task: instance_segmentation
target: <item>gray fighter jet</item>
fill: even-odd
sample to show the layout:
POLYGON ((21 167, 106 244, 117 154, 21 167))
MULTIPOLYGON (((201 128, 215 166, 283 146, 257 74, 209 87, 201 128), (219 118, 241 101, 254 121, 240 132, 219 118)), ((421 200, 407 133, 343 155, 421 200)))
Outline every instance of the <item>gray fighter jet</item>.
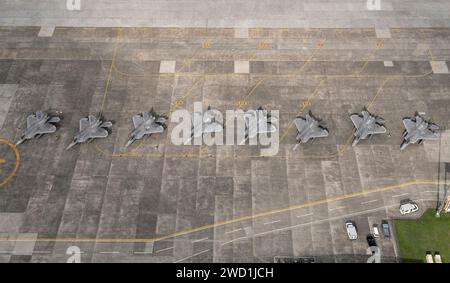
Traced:
POLYGON ((131 137, 125 146, 126 148, 134 142, 134 141, 142 139, 145 135, 151 135, 157 133, 162 133, 166 128, 165 122, 167 121, 167 117, 160 115, 156 114, 151 108, 150 112, 144 112, 134 115, 132 118, 135 130, 131 133, 131 137))
POLYGON ((437 140, 440 136, 440 132, 435 132, 441 128, 438 125, 425 121, 420 115, 416 114, 415 118, 407 118, 403 119, 403 123, 405 127, 405 131, 403 135, 404 139, 401 145, 401 150, 405 149, 409 144, 414 144, 416 143, 421 144, 425 140, 437 140))
POLYGON ((27 117, 27 127, 20 139, 20 140, 16 142, 16 146, 20 144, 27 140, 31 139, 35 137, 40 137, 45 134, 54 133, 57 129, 55 125, 60 122, 60 118, 56 116, 51 116, 46 113, 42 111, 38 111, 34 114, 32 114, 27 117))
POLYGON ((355 146, 361 139, 365 139, 370 138, 375 134, 381 134, 386 133, 386 129, 384 125, 385 121, 383 118, 373 115, 364 109, 361 114, 355 114, 351 115, 351 119, 356 129, 353 141, 352 146, 355 146))
POLYGON ((326 137, 329 135, 329 131, 325 128, 320 125, 321 120, 314 117, 310 110, 306 116, 307 117, 297 117, 294 121, 296 127, 298 132, 296 139, 297 139, 297 143, 294 148, 294 150, 302 143, 307 143, 310 139, 326 137))
POLYGON ((69 149, 79 143, 83 143, 89 141, 89 142, 97 138, 106 138, 109 134, 113 123, 109 121, 103 122, 101 117, 99 118, 90 114, 88 117, 81 118, 79 122, 79 133, 74 137, 73 142, 66 148, 69 149))
POLYGON ((208 134, 215 133, 223 131, 223 125, 218 120, 217 114, 209 106, 208 109, 205 113, 198 112, 194 112, 192 118, 192 131, 191 138, 186 141, 185 144, 189 144, 192 139, 200 137, 204 135, 204 134, 208 134))
POLYGON ((268 111, 260 107, 255 111, 251 110, 245 111, 244 115, 245 127, 245 136, 241 144, 245 144, 246 140, 255 138, 258 134, 273 133, 277 131, 277 127, 272 123, 276 121, 276 118, 271 116, 268 111))

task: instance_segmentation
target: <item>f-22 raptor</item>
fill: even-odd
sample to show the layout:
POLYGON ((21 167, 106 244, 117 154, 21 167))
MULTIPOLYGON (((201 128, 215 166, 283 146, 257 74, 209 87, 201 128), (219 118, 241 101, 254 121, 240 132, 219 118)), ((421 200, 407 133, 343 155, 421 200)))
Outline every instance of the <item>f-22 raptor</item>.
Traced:
POLYGON ((103 122, 102 119, 92 115, 90 115, 87 117, 81 118, 79 122, 79 132, 74 138, 72 142, 66 149, 69 149, 79 143, 83 143, 98 138, 106 138, 109 134, 112 126, 112 122, 108 121, 103 122))
POLYGON ((294 121, 296 127, 298 132, 296 139, 297 139, 297 143, 293 150, 296 150, 300 143, 306 143, 310 140, 316 138, 320 138, 329 136, 329 131, 325 128, 320 125, 321 120, 313 116, 312 112, 310 110, 305 117, 297 117, 294 121))
POLYGON ((32 114, 27 117, 27 127, 20 139, 20 140, 16 142, 16 146, 20 144, 27 140, 44 135, 44 134, 53 133, 57 130, 56 124, 60 122, 60 117, 48 115, 46 112, 38 111, 34 114, 32 114))
POLYGON ((208 107, 207 111, 203 113, 199 112, 194 112, 192 116, 192 122, 191 137, 183 143, 187 146, 192 140, 192 139, 201 137, 205 134, 209 134, 221 132, 223 131, 223 125, 220 120, 215 110, 208 107))
POLYGON ((375 134, 381 134, 386 133, 386 129, 384 125, 385 121, 384 119, 378 116, 374 115, 370 113, 365 109, 359 114, 354 114, 350 117, 356 129, 354 134, 354 138, 351 146, 355 146, 361 139, 365 139, 370 138, 375 134))
POLYGON ((409 144, 414 144, 416 143, 421 144, 425 140, 435 140, 439 139, 440 135, 437 131, 441 128, 438 125, 425 121, 420 115, 416 114, 415 118, 404 118, 403 123, 405 127, 405 131, 403 135, 404 139, 401 145, 401 150, 405 149, 409 144))
POLYGON ((149 112, 144 112, 134 115, 132 118, 135 130, 131 133, 131 137, 125 146, 126 148, 134 142, 134 141, 142 139, 145 135, 151 135, 157 133, 162 133, 166 128, 165 122, 167 121, 167 117, 156 114, 152 108, 149 112))
POLYGON ((256 111, 252 110, 247 110, 243 115, 245 123, 245 136, 241 143, 242 145, 249 139, 254 139, 258 134, 262 134, 273 133, 277 131, 277 127, 273 123, 277 121, 277 118, 270 115, 269 112, 262 107, 259 107, 256 111))

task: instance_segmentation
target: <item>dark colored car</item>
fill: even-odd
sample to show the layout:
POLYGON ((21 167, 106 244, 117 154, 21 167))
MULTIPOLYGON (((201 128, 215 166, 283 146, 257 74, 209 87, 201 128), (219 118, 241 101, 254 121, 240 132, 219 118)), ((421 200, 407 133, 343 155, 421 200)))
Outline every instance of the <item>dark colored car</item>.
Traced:
POLYGON ((382 226, 384 238, 390 238, 391 234, 390 233, 390 229, 389 224, 387 220, 383 220, 382 222, 382 226))
POLYGON ((370 248, 371 247, 376 247, 377 245, 375 238, 373 234, 368 234, 366 238, 367 242, 370 248))

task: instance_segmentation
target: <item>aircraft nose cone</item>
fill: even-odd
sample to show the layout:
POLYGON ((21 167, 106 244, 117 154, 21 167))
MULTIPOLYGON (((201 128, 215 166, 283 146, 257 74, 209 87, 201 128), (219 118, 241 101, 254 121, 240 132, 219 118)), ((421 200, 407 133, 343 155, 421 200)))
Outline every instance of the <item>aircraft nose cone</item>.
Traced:
POLYGON ((14 144, 17 146, 21 144, 25 141, 24 137, 23 137, 14 144))
POLYGON ((131 139, 126 143, 125 148, 128 148, 134 141, 134 139, 131 139))
POLYGON ((77 144, 77 143, 78 142, 74 141, 70 144, 69 145, 66 149, 67 150, 68 150, 77 144))

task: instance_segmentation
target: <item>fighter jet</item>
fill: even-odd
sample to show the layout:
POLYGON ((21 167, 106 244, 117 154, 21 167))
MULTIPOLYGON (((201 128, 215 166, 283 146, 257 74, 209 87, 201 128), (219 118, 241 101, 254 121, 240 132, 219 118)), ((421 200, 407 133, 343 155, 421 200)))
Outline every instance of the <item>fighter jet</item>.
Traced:
POLYGON ((134 141, 142 139, 146 135, 151 135, 157 133, 162 133, 166 128, 165 122, 167 121, 167 117, 165 117, 156 113, 151 108, 150 112, 144 112, 134 115, 132 118, 135 130, 131 133, 131 137, 125 146, 126 148, 134 142, 134 141))
POLYGON ((375 134, 381 134, 386 133, 386 129, 384 125, 385 121, 383 118, 374 115, 370 113, 365 109, 364 109, 361 114, 355 114, 351 115, 351 119, 356 129, 354 136, 355 136, 353 140, 352 146, 356 146, 356 145, 361 139, 365 139, 370 138, 375 134))
POLYGON ((74 137, 73 142, 66 148, 69 149, 79 143, 83 143, 89 141, 89 142, 97 138, 106 138, 109 134, 112 126, 112 122, 108 121, 103 122, 101 117, 97 118, 96 116, 90 115, 87 117, 81 118, 79 122, 79 133, 74 137))
POLYGON ((306 116, 307 117, 297 117, 294 121, 296 127, 298 132, 296 139, 297 139, 297 143, 294 148, 294 150, 302 143, 307 143, 310 139, 326 137, 329 135, 329 131, 325 128, 320 125, 321 120, 314 117, 310 110, 306 116))
POLYGON ((425 121, 420 115, 416 114, 415 118, 407 118, 403 119, 403 123, 406 129, 403 135, 404 139, 401 145, 401 150, 405 149, 409 144, 414 144, 416 143, 421 144, 425 140, 435 140, 439 139, 440 135, 437 131, 441 128, 438 125, 425 121))
POLYGON ((16 146, 20 144, 27 140, 31 139, 35 137, 40 137, 45 134, 54 133, 57 129, 55 125, 60 122, 60 118, 56 116, 51 116, 46 113, 42 111, 38 111, 34 114, 32 114, 27 117, 27 127, 20 139, 20 140, 16 142, 16 146))
POLYGON ((245 129, 245 136, 241 144, 245 144, 246 140, 255 138, 258 134, 273 133, 277 131, 277 127, 272 123, 276 121, 276 118, 271 116, 268 111, 261 107, 256 110, 258 111, 249 110, 244 113, 245 129))
POLYGON ((185 144, 189 144, 192 139, 200 137, 204 135, 204 134, 215 133, 223 131, 223 125, 216 119, 218 118, 215 112, 209 106, 208 109, 205 113, 198 112, 194 112, 192 118, 192 131, 191 138, 186 141, 185 144))

